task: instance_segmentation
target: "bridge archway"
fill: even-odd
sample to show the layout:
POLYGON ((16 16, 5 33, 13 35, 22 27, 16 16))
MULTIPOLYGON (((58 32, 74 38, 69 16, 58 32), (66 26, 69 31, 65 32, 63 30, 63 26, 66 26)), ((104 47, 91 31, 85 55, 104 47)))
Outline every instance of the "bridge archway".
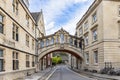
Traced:
POLYGON ((62 29, 58 31, 54 34, 47 36, 45 36, 41 38, 39 38, 39 42, 38 55, 39 65, 40 65, 43 63, 41 62, 44 57, 48 54, 59 51, 66 52, 73 55, 74 56, 79 60, 83 62, 84 60, 84 55, 82 53, 82 43, 81 39, 75 36, 70 35, 69 33, 62 29))

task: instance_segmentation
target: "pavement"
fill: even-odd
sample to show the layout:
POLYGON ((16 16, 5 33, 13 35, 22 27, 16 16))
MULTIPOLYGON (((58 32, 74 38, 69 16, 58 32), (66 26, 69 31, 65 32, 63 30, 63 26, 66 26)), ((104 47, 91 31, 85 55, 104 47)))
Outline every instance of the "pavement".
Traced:
POLYGON ((54 67, 52 68, 48 68, 42 71, 35 73, 30 76, 26 76, 21 78, 15 79, 18 80, 40 80, 44 79, 48 76, 50 76, 48 75, 52 73, 51 72, 56 68, 54 67))
POLYGON ((86 71, 80 71, 76 69, 73 70, 80 74, 91 77, 91 78, 94 77, 101 78, 109 80, 120 80, 120 76, 110 75, 97 73, 94 73, 86 71))

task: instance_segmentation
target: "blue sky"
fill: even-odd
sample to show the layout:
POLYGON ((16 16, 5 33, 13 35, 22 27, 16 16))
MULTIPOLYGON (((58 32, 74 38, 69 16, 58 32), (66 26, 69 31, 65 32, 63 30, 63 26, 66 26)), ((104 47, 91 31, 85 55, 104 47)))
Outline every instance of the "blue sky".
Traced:
POLYGON ((78 22, 87 10, 91 4, 92 4, 94 0, 30 0, 30 6, 29 8, 31 12, 39 12, 42 8, 43 12, 45 25, 46 33, 48 35, 53 33, 60 29, 61 27, 69 32, 69 33, 74 35, 75 34, 75 30, 77 22, 78 22))

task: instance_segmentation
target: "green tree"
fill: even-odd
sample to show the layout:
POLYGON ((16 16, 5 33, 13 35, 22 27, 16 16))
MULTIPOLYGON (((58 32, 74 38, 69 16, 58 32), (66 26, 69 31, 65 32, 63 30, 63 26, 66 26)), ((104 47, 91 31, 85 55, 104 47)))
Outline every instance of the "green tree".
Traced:
POLYGON ((53 65, 60 64, 62 62, 62 58, 60 56, 56 56, 52 58, 52 63, 53 65))

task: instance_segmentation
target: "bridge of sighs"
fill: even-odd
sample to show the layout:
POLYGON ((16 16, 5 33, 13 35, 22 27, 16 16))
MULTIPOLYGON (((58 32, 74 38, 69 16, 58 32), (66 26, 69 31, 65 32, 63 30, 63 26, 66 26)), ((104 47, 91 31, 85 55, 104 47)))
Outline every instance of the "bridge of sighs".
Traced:
POLYGON ((76 57, 77 58, 76 62, 77 68, 81 68, 79 67, 83 64, 84 58, 84 57, 82 53, 83 49, 82 51, 82 39, 79 38, 75 36, 71 35, 66 31, 63 29, 61 29, 59 30, 53 34, 48 36, 44 36, 38 39, 39 41, 38 55, 39 65, 39 69, 43 69, 47 67, 52 65, 51 62, 51 56, 52 58, 51 54, 55 52, 58 52, 59 51, 68 53, 76 57))

